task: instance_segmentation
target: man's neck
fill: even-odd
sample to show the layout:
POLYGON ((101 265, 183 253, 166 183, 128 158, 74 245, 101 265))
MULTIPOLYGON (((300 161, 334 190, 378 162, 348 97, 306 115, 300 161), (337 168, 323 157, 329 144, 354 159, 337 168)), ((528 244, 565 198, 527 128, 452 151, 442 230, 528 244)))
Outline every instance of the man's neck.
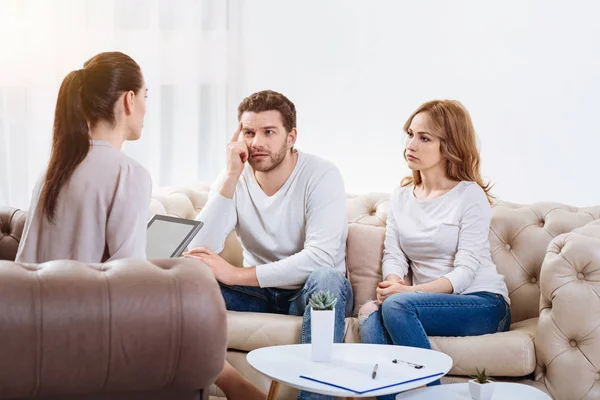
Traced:
POLYGON ((255 171, 254 174, 259 185, 265 194, 270 197, 274 195, 286 182, 292 173, 296 165, 298 158, 298 152, 294 152, 286 157, 282 163, 276 168, 268 172, 255 171))

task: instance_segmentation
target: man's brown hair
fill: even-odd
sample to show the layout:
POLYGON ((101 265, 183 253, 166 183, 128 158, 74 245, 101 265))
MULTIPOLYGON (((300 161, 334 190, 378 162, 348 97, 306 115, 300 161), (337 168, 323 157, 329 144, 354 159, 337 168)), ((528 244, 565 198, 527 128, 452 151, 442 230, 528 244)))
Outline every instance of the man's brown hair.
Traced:
POLYGON ((281 116, 283 125, 288 133, 289 132, 296 127, 296 112, 295 105, 286 97, 282 94, 271 90, 265 90, 253 94, 245 98, 238 107, 238 121, 240 121, 241 117, 244 112, 253 112, 257 113, 275 110, 279 112, 281 116))

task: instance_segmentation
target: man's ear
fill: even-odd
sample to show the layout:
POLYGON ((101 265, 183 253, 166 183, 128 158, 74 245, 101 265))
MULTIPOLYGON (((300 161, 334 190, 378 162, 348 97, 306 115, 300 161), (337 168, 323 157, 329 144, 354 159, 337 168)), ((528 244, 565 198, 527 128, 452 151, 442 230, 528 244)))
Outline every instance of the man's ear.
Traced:
POLYGON ((287 139, 287 143, 290 148, 293 147, 296 142, 297 136, 297 130, 298 129, 294 128, 289 132, 288 131, 287 139))
POLYGON ((131 115, 133 111, 133 109, 135 102, 135 94, 133 91, 130 91, 126 92, 123 98, 124 106, 124 108, 126 115, 131 115))

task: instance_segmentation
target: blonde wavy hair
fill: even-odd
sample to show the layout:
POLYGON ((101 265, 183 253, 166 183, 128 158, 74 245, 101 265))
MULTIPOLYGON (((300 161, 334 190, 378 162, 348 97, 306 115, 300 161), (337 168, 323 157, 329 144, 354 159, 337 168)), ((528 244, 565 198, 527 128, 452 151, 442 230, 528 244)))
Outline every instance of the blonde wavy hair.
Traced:
MULTIPOLYGON (((434 100, 423 104, 409 117, 403 128, 407 133, 415 116, 420 113, 426 113, 432 130, 431 134, 440 139, 440 149, 443 157, 446 161, 446 174, 449 179, 460 181, 472 181, 477 183, 485 192, 489 202, 493 204, 494 196, 490 194, 491 185, 484 183, 480 173, 480 156, 477 148, 475 130, 470 115, 466 109, 460 102, 453 100, 434 100)), ((422 181, 420 171, 413 171, 412 176, 405 177, 401 182, 401 186, 420 185, 422 181)), ((406 160, 406 148, 403 154, 406 160)))

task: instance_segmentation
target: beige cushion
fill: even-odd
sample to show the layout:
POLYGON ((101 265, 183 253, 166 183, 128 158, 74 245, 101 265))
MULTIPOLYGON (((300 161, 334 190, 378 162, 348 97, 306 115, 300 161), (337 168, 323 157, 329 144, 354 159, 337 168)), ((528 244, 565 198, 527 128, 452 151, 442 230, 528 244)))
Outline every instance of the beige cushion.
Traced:
MULTIPOLYGON (((454 366, 450 373, 456 375, 470 375, 475 373, 477 368, 485 368, 491 373, 497 376, 518 377, 533 373, 536 365, 534 342, 537 317, 511 325, 511 331, 496 334, 467 337, 430 337, 433 348, 449 355, 454 360, 454 366)), ((240 351, 249 351, 268 346, 295 344, 299 343, 302 317, 273 314, 232 312, 228 311, 228 348, 240 351)), ((356 318, 346 318, 344 343, 359 343, 358 323, 356 318)))
MULTIPOLYGON (((228 339, 228 348, 241 351, 249 351, 263 347, 269 346, 295 344, 299 343, 302 321, 302 317, 277 314, 261 313, 237 312, 227 311, 228 339)), ((356 328, 355 318, 346 318, 345 323, 345 342, 360 342, 356 328)))
POLYGON ((228 310, 227 315, 228 337, 228 348, 243 351, 249 351, 263 347, 269 346, 293 344, 299 343, 302 321, 301 317, 285 315, 265 313, 235 312, 228 310))
POLYGON ((483 369, 495 376, 514 377, 525 376, 534 372, 536 364, 534 340, 537 322, 537 317, 511 325, 511 331, 486 335, 466 337, 430 337, 432 348, 448 355, 453 359, 453 367, 449 374, 454 375, 472 375, 476 373, 476 368, 483 369))
POLYGON ((387 212, 389 201, 389 194, 383 193, 368 193, 370 194, 358 195, 347 195, 346 207, 347 209, 347 218, 349 223, 358 223, 362 225, 381 226, 385 226, 387 217, 387 212))
POLYGON ((568 234, 559 236, 549 246, 541 271, 542 289, 541 309, 536 339, 536 350, 539 367, 536 375, 543 380, 554 397, 562 399, 600 399, 600 224, 600 219, 568 234))
MULTIPOLYGON (((487 335, 466 337, 429 337, 433 348, 450 356, 454 362, 453 369, 448 373, 456 375, 471 375, 476 372, 476 368, 484 368, 495 376, 520 377, 533 373, 536 365, 534 341, 537 322, 537 317, 511 325, 511 331, 487 335)), ((348 317, 346 326, 345 343, 356 343, 360 342, 358 331, 358 319, 348 317)))
POLYGON ((379 282, 382 280, 381 271, 381 263, 383 252, 383 246, 385 235, 385 228, 381 227, 351 223, 348 228, 347 251, 346 261, 349 279, 352 285, 354 300, 354 307, 353 316, 357 316, 359 307, 369 301, 374 299, 375 291, 379 282))
POLYGON ((220 254, 221 257, 228 262, 233 265, 239 267, 243 266, 243 261, 242 248, 240 243, 234 231, 232 231, 227 237, 224 246, 224 250, 220 254))
POLYGON ((540 271, 547 247, 553 238, 559 235, 570 231, 600 217, 600 207, 579 208, 553 203, 538 203, 527 205, 521 205, 504 202, 498 202, 493 209, 489 238, 492 258, 500 273, 504 275, 511 301, 512 322, 516 322, 539 316, 540 282, 540 271))

